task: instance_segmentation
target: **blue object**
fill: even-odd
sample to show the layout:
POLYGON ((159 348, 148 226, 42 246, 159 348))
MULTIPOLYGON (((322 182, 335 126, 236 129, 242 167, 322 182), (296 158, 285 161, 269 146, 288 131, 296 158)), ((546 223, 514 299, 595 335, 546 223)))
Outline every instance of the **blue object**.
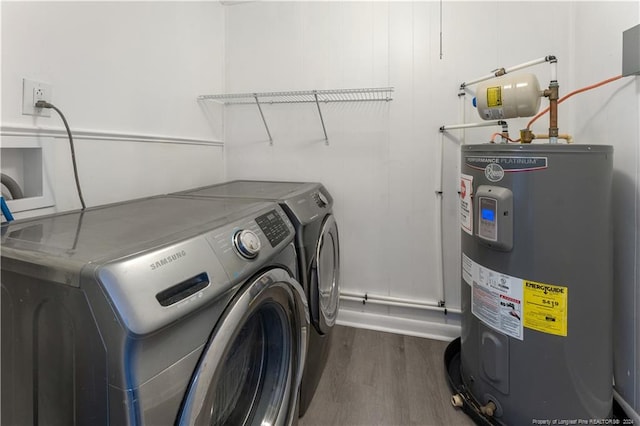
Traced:
POLYGON ((14 218, 4 198, 5 197, 0 197, 0 201, 1 211, 5 218, 7 222, 13 221, 15 219, 14 218))
POLYGON ((483 209, 485 208, 481 209, 481 216, 483 220, 491 221, 491 222, 495 221, 495 211, 491 209, 483 209))
POLYGON ((473 107, 477 107, 477 99, 475 96, 472 100, 472 103, 473 107))

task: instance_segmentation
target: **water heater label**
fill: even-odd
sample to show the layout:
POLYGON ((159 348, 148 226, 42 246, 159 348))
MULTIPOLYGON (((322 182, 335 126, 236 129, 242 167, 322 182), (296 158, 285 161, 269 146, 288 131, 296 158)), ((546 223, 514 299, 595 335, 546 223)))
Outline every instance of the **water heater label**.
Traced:
POLYGON ((546 333, 562 336, 567 336, 567 318, 568 288, 554 285, 524 280, 524 305, 525 309, 524 318, 524 326, 531 329, 546 333))
POLYGON ((462 229, 470 235, 473 235, 473 206, 472 201, 473 185, 473 176, 462 174, 460 178, 460 224, 462 229))
POLYGON ((463 253, 462 258, 462 278, 471 288, 471 306, 473 315, 499 332, 523 341, 523 327, 545 333, 567 337, 567 327, 568 287, 548 284, 523 279, 507 275, 487 268, 475 262, 463 253))
POLYGON ((523 341, 523 308, 522 304, 523 294, 523 280, 490 269, 478 264, 463 253, 462 258, 462 271, 463 279, 471 286, 472 296, 472 314, 491 327, 502 333, 523 341))
POLYGON ((493 87, 488 87, 486 91, 487 99, 487 106, 490 108, 502 106, 502 99, 501 86, 495 86, 493 87))
POLYGON ((477 170, 484 170, 486 173, 488 166, 490 171, 498 166, 502 169, 503 173, 522 172, 540 170, 546 169, 548 166, 548 157, 501 156, 469 156, 465 158, 465 164, 470 167, 477 170))

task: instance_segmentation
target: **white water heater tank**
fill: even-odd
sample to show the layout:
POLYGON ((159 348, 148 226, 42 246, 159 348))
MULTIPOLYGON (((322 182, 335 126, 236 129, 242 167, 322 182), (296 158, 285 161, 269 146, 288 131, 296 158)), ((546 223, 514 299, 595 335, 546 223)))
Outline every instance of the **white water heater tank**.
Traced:
POLYGON ((475 105, 481 118, 485 120, 497 120, 508 119, 518 117, 529 117, 535 115, 538 111, 543 93, 540 89, 538 81, 535 75, 531 74, 507 74, 478 84, 476 94, 475 105))

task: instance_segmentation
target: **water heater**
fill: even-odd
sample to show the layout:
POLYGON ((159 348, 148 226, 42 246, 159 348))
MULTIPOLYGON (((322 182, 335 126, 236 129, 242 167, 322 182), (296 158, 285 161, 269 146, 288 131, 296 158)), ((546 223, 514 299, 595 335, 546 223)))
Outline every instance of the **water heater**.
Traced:
POLYGON ((525 425, 540 420, 554 422, 605 419, 612 414, 612 226, 611 215, 612 147, 601 145, 501 145, 463 145, 461 152, 462 327, 460 356, 462 381, 479 406, 492 404, 493 420, 500 424, 525 425))

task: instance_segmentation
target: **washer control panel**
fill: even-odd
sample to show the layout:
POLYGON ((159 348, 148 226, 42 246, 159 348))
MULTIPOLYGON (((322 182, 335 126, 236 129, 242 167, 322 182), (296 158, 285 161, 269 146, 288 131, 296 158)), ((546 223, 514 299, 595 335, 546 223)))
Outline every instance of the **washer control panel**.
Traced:
POLYGON ((272 210, 256 218, 256 222, 267 238, 272 247, 276 247, 283 240, 291 234, 289 228, 280 215, 277 210, 272 210))
POLYGON ((259 254, 261 247, 259 236, 250 229, 236 231, 232 239, 234 247, 239 255, 247 259, 254 259, 259 254))
POLYGON ((275 256, 279 256, 285 247, 292 243, 295 231, 293 225, 280 206, 273 202, 265 202, 260 210, 249 212, 245 212, 245 216, 213 230, 205 235, 207 241, 211 246, 227 275, 235 283, 240 282, 256 272, 275 256))
POLYGON ((322 192, 318 190, 317 192, 314 192, 312 196, 317 206, 321 208, 325 208, 329 204, 329 200, 327 198, 322 192))

